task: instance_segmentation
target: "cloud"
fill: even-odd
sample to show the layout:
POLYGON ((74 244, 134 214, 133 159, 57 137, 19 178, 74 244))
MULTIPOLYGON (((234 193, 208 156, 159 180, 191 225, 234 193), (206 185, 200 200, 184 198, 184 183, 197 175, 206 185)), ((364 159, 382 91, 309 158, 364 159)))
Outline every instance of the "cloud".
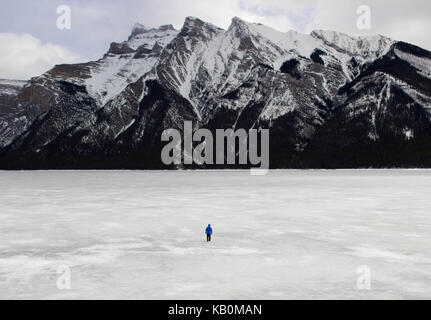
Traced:
POLYGON ((0 48, 0 78, 9 79, 21 79, 25 80, 43 73, 56 64, 69 63, 77 63, 86 59, 58 45, 48 43, 44 44, 38 39, 29 34, 0 33, 0 43, 2 44, 0 48))

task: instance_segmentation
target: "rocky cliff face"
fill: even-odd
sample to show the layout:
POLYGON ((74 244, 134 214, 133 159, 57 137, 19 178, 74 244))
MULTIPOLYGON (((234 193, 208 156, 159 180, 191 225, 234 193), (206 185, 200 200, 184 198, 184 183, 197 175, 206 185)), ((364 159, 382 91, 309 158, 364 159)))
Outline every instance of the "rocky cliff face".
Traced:
POLYGON ((41 113, 41 111, 38 105, 30 108, 25 108, 18 100, 18 96, 26 82, 25 81, 7 80, 0 80, 0 148, 13 142, 14 139, 25 131, 36 117, 41 113))
POLYGON ((308 35, 291 31, 283 33, 259 24, 251 24, 234 17, 229 28, 225 30, 190 16, 179 31, 168 24, 153 30, 137 24, 126 42, 111 44, 108 52, 100 60, 83 64, 56 66, 44 75, 32 79, 21 88, 17 88, 10 99, 0 92, 2 113, 0 127, 7 128, 0 132, 0 167, 5 168, 163 168, 160 159, 160 136, 165 128, 181 129, 185 120, 192 120, 196 128, 270 128, 270 164, 272 168, 422 166, 431 166, 430 114, 431 98, 431 53, 410 44, 394 41, 383 36, 365 37, 351 37, 341 33, 317 30, 308 35), (25 123, 12 130, 11 122, 25 116, 25 123))

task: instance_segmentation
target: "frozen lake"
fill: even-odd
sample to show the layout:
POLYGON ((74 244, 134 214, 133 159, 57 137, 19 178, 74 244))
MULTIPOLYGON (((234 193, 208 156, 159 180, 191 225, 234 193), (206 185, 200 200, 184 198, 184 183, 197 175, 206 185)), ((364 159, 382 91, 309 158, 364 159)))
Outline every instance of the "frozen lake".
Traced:
POLYGON ((157 172, 145 171, 76 171, 0 172, 0 298, 70 299, 115 298, 148 299, 349 299, 431 298, 431 170, 358 170, 354 171, 272 171, 266 176, 250 176, 248 171, 157 172), (57 274, 58 268, 70 271, 70 290, 57 289, 58 277, 67 277, 67 273, 57 274), (204 229, 209 222, 214 228, 213 243, 205 242, 204 229), (357 286, 358 278, 361 285, 370 279, 370 291, 357 286))

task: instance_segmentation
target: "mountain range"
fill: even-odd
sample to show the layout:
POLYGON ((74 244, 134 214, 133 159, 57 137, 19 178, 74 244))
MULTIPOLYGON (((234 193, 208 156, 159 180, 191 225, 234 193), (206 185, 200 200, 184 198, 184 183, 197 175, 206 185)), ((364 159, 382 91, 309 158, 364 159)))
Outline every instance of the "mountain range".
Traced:
POLYGON ((234 17, 227 31, 194 17, 187 17, 180 31, 168 24, 152 29, 136 23, 127 41, 113 44, 102 58, 88 63, 57 65, 42 75, 26 81, 0 80, 0 169, 164 169, 159 153, 163 145, 160 140, 163 130, 173 128, 182 131, 184 121, 193 121, 195 128, 219 129, 260 128, 270 129, 270 168, 344 168, 431 167, 431 53, 415 45, 390 39, 381 35, 361 37, 350 36, 339 32, 318 30, 305 35, 294 31, 280 32, 260 24, 250 23, 234 17))

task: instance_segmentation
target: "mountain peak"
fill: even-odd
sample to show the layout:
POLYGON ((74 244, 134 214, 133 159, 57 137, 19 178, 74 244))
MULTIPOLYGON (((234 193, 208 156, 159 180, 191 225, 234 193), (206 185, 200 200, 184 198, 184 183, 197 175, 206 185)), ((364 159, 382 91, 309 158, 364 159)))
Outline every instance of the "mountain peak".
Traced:
POLYGON ((132 32, 129 38, 129 39, 134 36, 145 33, 148 33, 152 31, 175 31, 175 29, 172 24, 166 24, 162 25, 157 28, 151 28, 139 23, 135 23, 135 24, 132 29, 132 32))
POLYGON ((170 30, 175 30, 175 29, 172 24, 164 24, 166 25, 161 25, 158 29, 163 31, 170 30))
POLYGON ((196 17, 191 16, 187 16, 185 19, 184 23, 183 28, 186 27, 194 27, 196 25, 200 25, 205 23, 204 21, 196 17))
POLYGON ((190 16, 186 18, 182 28, 180 32, 184 35, 188 34, 201 35, 208 34, 212 34, 219 31, 224 29, 222 29, 212 24, 195 17, 190 16))
POLYGON ((394 42, 392 39, 380 35, 364 36, 352 36, 341 32, 325 30, 315 30, 310 33, 312 37, 321 41, 334 48, 339 48, 336 50, 343 50, 355 55, 360 55, 364 58, 370 58, 374 59, 386 53, 394 42))
POLYGON ((212 29, 220 29, 220 30, 222 29, 208 22, 202 20, 196 17, 190 16, 189 16, 185 18, 185 22, 184 23, 183 28, 191 28, 200 27, 204 26, 208 28, 208 27, 212 29))
POLYGON ((242 19, 236 16, 234 16, 231 21, 232 24, 245 25, 243 24, 248 25, 249 23, 242 19))
POLYGON ((132 35, 133 35, 137 34, 142 33, 149 30, 150 28, 147 27, 142 24, 138 23, 135 23, 135 24, 132 29, 132 35))
POLYGON ((231 25, 229 26, 228 31, 234 32, 238 37, 244 36, 246 34, 250 33, 250 24, 247 22, 238 17, 234 16, 231 21, 231 25))
POLYGON ((230 27, 229 28, 229 29, 233 28, 248 29, 250 25, 251 24, 247 22, 236 16, 232 18, 230 27))
POLYGON ((331 30, 316 29, 311 32, 311 36, 319 38, 328 41, 332 43, 338 43, 342 41, 346 42, 347 41, 354 41, 363 40, 371 42, 374 41, 380 41, 389 42, 393 41, 389 38, 381 35, 355 36, 349 35, 345 33, 331 30))

